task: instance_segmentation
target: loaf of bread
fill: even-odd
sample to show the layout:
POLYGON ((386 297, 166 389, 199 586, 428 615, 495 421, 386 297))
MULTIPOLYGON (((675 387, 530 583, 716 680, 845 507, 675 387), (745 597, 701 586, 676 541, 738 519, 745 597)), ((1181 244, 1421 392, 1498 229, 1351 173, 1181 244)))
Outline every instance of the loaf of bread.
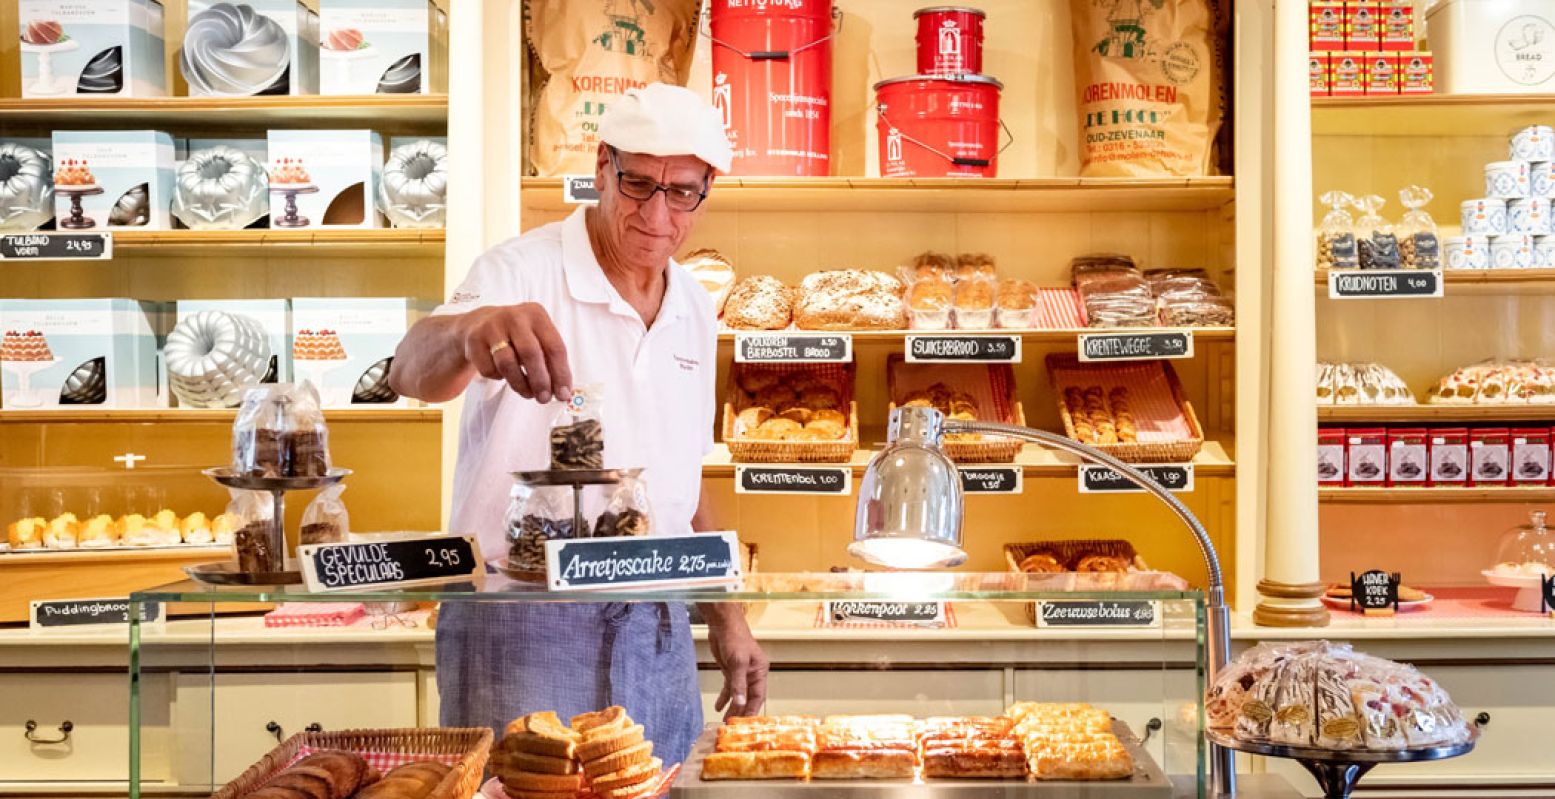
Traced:
POLYGON ((690 252, 680 261, 680 265, 690 273, 709 294, 714 304, 716 314, 721 314, 734 282, 735 272, 733 265, 717 250, 703 248, 690 252))
POLYGON ((736 283, 724 304, 723 319, 728 326, 735 329, 754 330, 780 330, 788 327, 793 317, 793 295, 791 290, 778 279, 763 275, 744 278, 736 283))
POLYGON ((903 298, 906 289, 898 279, 883 272, 860 270, 838 270, 812 273, 802 281, 793 315, 799 328, 814 330, 846 330, 905 329, 907 325, 906 307, 903 298))
MULTIPOLYGON (((361 756, 346 751, 328 750, 309 755, 275 774, 258 789, 244 795, 244 799, 350 799, 365 793, 364 789, 378 782, 379 776, 361 756)), ((420 795, 401 797, 389 793, 378 799, 420 799, 420 795)))

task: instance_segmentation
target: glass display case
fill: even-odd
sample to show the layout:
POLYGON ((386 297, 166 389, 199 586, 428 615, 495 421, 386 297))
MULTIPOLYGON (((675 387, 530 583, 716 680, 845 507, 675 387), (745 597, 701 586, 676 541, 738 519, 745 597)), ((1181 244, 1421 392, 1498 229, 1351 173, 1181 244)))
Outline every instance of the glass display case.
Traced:
MULTIPOLYGON (((437 672, 452 667, 438 656, 433 627, 448 624, 453 607, 569 603, 625 608, 649 605, 684 625, 684 605, 737 604, 769 661, 765 716, 816 716, 820 751, 826 751, 826 724, 853 724, 866 740, 878 724, 915 732, 912 773, 893 779, 820 779, 819 759, 811 778, 754 782, 704 780, 706 758, 722 745, 715 701, 724 683, 703 624, 690 625, 705 727, 679 765, 668 760, 652 795, 693 796, 857 793, 861 796, 1206 796, 1210 789, 1203 698, 1209 656, 1205 596, 1195 591, 1119 591, 1121 575, 932 572, 752 573, 730 587, 548 591, 488 569, 466 581, 398 590, 310 592, 302 587, 247 587, 178 583, 132 594, 131 620, 152 603, 163 612, 156 623, 131 622, 131 797, 209 791, 236 796, 311 748, 370 746, 368 738, 329 737, 349 728, 371 728, 374 735, 468 736, 470 730, 439 729, 439 707, 454 701, 437 672), (1126 777, 1101 781, 1040 779, 1020 767, 1039 768, 1030 729, 1036 714, 1072 712, 1056 704, 1079 702, 1097 707, 1130 758, 1126 777), (1016 777, 974 779, 928 773, 925 731, 949 717, 1006 717, 1004 739, 1014 740, 1016 777), (398 646, 413 654, 402 659, 386 654, 398 646), (173 696, 169 708, 153 697, 173 696)), ((516 698, 492 732, 500 753, 507 719, 547 708, 521 706, 516 698)), ((502 784, 486 774, 479 795, 504 799, 502 784)), ((477 792, 472 778, 451 793, 465 799, 477 792)), ((468 770, 490 766, 483 753, 464 764, 468 770)), ((606 686, 608 696, 629 695, 623 686, 606 686)), ((494 641, 516 632, 490 629, 494 641)), ((507 651, 540 654, 520 645, 507 651)), ((605 676, 626 673, 605 665, 605 676)))

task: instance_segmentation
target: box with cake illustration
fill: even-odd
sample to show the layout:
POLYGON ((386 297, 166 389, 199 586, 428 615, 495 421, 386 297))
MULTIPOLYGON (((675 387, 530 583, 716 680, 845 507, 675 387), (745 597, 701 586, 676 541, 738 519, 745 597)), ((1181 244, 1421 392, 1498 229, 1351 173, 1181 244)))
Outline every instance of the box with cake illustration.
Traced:
POLYGON ((17 7, 20 32, 21 97, 36 98, 79 95, 107 95, 131 97, 157 97, 169 94, 165 67, 164 8, 157 0, 20 0, 17 7))
POLYGON ((176 321, 163 357, 169 383, 180 407, 231 407, 236 405, 236 394, 245 384, 290 382, 292 375, 290 355, 290 302, 284 299, 191 299, 176 301, 176 321), (201 386, 224 381, 232 382, 223 395, 232 401, 217 401, 212 391, 201 390, 201 386))
POLYGON ((292 303, 292 348, 293 370, 297 380, 309 380, 318 388, 325 407, 405 406, 407 402, 388 387, 389 366, 397 346, 411 324, 426 311, 424 304, 405 298, 293 298, 292 303))
POLYGON ((156 304, 126 299, 0 300, 0 407, 8 409, 40 409, 88 406, 103 408, 149 408, 158 407, 156 304))
POLYGON ((369 130, 271 130, 268 135, 269 187, 271 194, 271 227, 281 229, 308 228, 375 228, 383 226, 374 205, 384 159, 383 142, 379 134, 369 130))
POLYGON ((442 14, 428 0, 320 0, 320 93, 326 95, 393 94, 428 93, 433 90, 433 80, 442 82, 442 64, 435 62, 442 53, 438 45, 442 14))
POLYGON ((137 130, 133 131, 54 131, 53 138, 55 208, 58 227, 61 231, 122 228, 161 230, 170 229, 170 210, 174 180, 174 144, 171 135, 161 131, 137 130))
POLYGON ((317 26, 311 23, 309 9, 294 0, 245 0, 242 4, 213 0, 188 0, 188 22, 178 65, 191 96, 305 95, 318 94, 318 51, 317 26))

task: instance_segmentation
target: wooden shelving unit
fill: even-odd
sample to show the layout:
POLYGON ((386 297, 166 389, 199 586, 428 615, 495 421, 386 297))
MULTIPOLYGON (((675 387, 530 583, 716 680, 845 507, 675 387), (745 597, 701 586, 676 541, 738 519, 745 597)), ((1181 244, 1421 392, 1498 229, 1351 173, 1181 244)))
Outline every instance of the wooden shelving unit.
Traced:
POLYGON ((223 231, 168 230, 164 231, 112 231, 114 252, 139 256, 176 257, 298 253, 306 252, 310 256, 338 256, 371 255, 390 257, 436 257, 442 255, 446 233, 440 229, 384 229, 352 229, 285 230, 264 229, 223 231))
MULTIPOLYGON (((1236 332, 1234 327, 1194 327, 1190 328, 1088 328, 1032 329, 955 330, 947 331, 923 330, 875 330, 844 332, 851 337, 855 345, 880 345, 903 346, 907 336, 953 335, 957 336, 996 335, 1014 335, 1029 343, 1075 343, 1079 335, 1094 334, 1147 334, 1181 332, 1191 333, 1195 341, 1208 341, 1225 342, 1234 341, 1236 332)), ((824 335, 833 331, 786 330, 770 332, 780 335, 824 335)), ((739 333, 724 329, 719 335, 720 342, 733 342, 739 333)), ((761 334, 768 331, 740 331, 761 334)))
MULTIPOLYGON (((1555 290, 1555 269, 1471 269, 1467 270, 1446 270, 1442 273, 1444 286, 1482 286, 1512 288, 1525 287, 1540 287, 1555 290)), ((1328 285, 1329 276, 1327 270, 1316 270, 1314 283, 1321 288, 1328 285)))
POLYGON ((1510 133, 1526 125, 1547 124, 1555 115, 1555 95, 1435 95, 1347 98, 1314 98, 1312 102, 1312 127, 1314 136, 1405 136, 1416 137, 1479 136, 1491 131, 1510 133))
POLYGON ((1365 487, 1347 488, 1319 488, 1319 500, 1325 504, 1413 504, 1418 505, 1476 503, 1535 503, 1555 501, 1555 487, 1535 486, 1510 486, 1506 487, 1458 487, 1374 488, 1365 487))
MULTIPOLYGON (((236 415, 236 409, 208 409, 173 408, 169 409, 82 410, 64 409, 36 410, 0 410, 0 424, 122 424, 171 423, 206 424, 213 423, 230 424, 236 415)), ((325 410, 326 421, 330 423, 366 424, 383 423, 434 423, 442 420, 442 407, 421 407, 417 408, 370 408, 325 410)))
POLYGON ((1370 422, 1383 423, 1420 423, 1424 424, 1547 421, 1555 420, 1555 405, 1438 405, 1423 404, 1408 406, 1319 406, 1318 417, 1320 423, 1370 422))
POLYGON ((273 127, 363 127, 409 134, 444 135, 448 111, 448 95, 301 96, 118 98, 71 97, 40 99, 0 98, 0 131, 8 133, 31 129, 46 130, 75 127, 94 129, 131 129, 157 125, 182 132, 204 130, 262 130, 273 127))
MULTIPOLYGON (((1028 444, 1017 456, 1012 465, 1022 466, 1027 477, 1075 477, 1078 471, 1079 460, 1071 455, 1028 444)), ((1232 442, 1207 441, 1193 462, 1196 477, 1235 477, 1236 465, 1230 453, 1234 450, 1232 442)), ((713 452, 703 460, 703 477, 733 478, 737 464, 731 458, 726 445, 718 443, 713 452)), ((856 451, 848 464, 856 477, 861 476, 875 450, 861 449, 856 451)), ((805 464, 818 467, 839 466, 843 464, 805 464)), ((751 463, 738 465, 762 466, 771 464, 751 463)))

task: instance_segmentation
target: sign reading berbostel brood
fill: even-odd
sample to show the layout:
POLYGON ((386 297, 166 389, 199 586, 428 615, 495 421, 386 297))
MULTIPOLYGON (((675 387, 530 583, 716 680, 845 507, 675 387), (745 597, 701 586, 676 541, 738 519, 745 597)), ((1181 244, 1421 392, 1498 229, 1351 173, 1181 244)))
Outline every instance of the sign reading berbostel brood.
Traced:
POLYGON ((112 233, 37 233, 0 235, 0 260, 22 260, 31 261, 54 260, 104 260, 112 258, 112 233))
POLYGON ((1331 299, 1393 299, 1443 297, 1442 273, 1430 270, 1330 270, 1329 275, 1329 295, 1331 299))
POLYGON ((1121 332, 1080 334, 1078 338, 1078 359, 1083 362, 1181 359, 1193 357, 1193 335, 1191 331, 1172 331, 1170 332, 1132 333, 1121 332))
POLYGON ((826 467, 794 465, 753 466, 745 465, 736 465, 736 493, 814 494, 849 495, 851 486, 851 467, 826 467))
POLYGON ((805 363, 850 362, 852 358, 852 340, 850 335, 834 333, 818 334, 810 333, 800 334, 776 333, 738 332, 735 338, 735 361, 742 363, 805 363))
POLYGON ((742 577, 737 534, 731 531, 660 537, 614 537, 547 541, 545 557, 548 587, 553 590, 596 590, 654 585, 711 585, 737 582, 742 577))
MULTIPOLYGON (((36 629, 128 624, 130 602, 124 598, 99 598, 95 599, 34 600, 30 604, 30 628, 36 629)), ((143 624, 158 621, 162 616, 162 605, 157 602, 140 603, 139 621, 143 624)))
POLYGON ((1160 610, 1158 602, 1146 600, 1065 600, 1061 601, 1036 601, 1036 618, 1038 627, 1156 627, 1160 625, 1160 610))
POLYGON ((1021 337, 1009 335, 910 335, 905 338, 905 355, 908 362, 974 363, 981 362, 1019 363, 1021 359, 1021 337))
POLYGON ((377 589, 435 582, 447 582, 467 578, 480 571, 481 563, 473 536, 431 536, 368 542, 299 546, 298 555, 302 564, 304 580, 311 591, 321 592, 360 589, 377 589))

